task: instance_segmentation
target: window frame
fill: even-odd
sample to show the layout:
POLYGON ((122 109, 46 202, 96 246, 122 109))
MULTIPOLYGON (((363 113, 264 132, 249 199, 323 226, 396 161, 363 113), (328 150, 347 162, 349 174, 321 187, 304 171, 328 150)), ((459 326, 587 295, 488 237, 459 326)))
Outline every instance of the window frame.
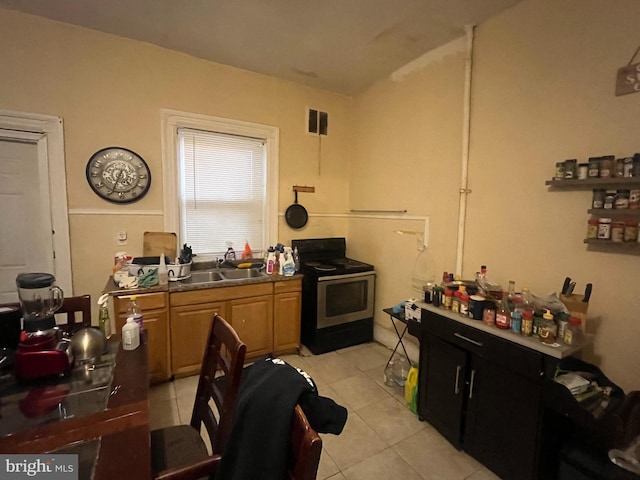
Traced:
MULTIPOLYGON (((253 246, 257 251, 277 242, 278 232, 279 150, 279 128, 272 126, 213 116, 163 109, 161 113, 162 119, 162 146, 164 229, 168 232, 176 232, 180 244, 185 243, 182 239, 180 228, 179 183, 179 153, 178 128, 190 128, 207 131, 213 131, 225 134, 246 136, 262 139, 265 143, 267 161, 265 203, 265 207, 267 214, 264 236, 266 244, 253 246)), ((203 261, 206 257, 198 256, 203 261)))

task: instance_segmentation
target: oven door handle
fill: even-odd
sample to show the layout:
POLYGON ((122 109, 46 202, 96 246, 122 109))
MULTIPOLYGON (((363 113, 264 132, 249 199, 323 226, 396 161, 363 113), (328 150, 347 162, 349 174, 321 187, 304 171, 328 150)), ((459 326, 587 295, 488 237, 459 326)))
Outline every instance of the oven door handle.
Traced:
POLYGON ((317 278, 317 282, 330 281, 344 279, 349 279, 362 277, 369 276, 375 276, 375 271, 368 271, 366 272, 362 272, 350 274, 338 275, 331 275, 321 276, 317 278))

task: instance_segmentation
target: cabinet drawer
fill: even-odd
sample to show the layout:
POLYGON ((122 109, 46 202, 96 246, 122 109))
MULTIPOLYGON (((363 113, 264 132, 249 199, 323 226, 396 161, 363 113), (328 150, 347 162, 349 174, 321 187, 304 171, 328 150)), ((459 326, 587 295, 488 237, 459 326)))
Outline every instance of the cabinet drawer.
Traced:
POLYGON ((272 282, 260 283, 227 287, 219 287, 172 293, 170 298, 171 306, 186 306, 200 303, 215 302, 265 295, 271 295, 273 291, 272 282))
MULTIPOLYGON (((143 313, 149 310, 158 310, 167 308, 167 294, 163 292, 154 293, 140 294, 136 295, 136 301, 143 313)), ((129 305, 129 300, 132 295, 124 295, 122 296, 117 296, 117 301, 113 303, 117 314, 126 313, 129 305)))
POLYGON ((532 380, 541 381, 541 373, 543 369, 543 354, 484 332, 431 312, 423 312, 423 327, 427 332, 464 349, 532 380))
POLYGON ((296 280, 282 281, 274 282, 274 294, 294 292, 301 292, 302 279, 298 279, 296 280))

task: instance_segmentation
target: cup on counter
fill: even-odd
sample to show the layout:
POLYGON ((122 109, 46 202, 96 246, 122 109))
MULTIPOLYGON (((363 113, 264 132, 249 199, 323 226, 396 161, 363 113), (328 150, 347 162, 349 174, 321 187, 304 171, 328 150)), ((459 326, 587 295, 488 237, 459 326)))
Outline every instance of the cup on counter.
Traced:
POLYGON ((482 320, 483 316, 483 312, 485 304, 485 297, 478 295, 472 295, 469 300, 469 318, 476 320, 482 320))

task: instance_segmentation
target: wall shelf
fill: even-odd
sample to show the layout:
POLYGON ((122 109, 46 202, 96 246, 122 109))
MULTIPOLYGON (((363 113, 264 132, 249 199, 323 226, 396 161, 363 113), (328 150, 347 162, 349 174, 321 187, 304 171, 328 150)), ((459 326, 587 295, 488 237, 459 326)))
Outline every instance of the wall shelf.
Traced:
POLYGON ((613 247, 627 250, 631 250, 640 251, 640 243, 636 242, 614 242, 610 240, 600 239, 585 239, 582 241, 590 246, 600 246, 613 247))
POLYGON ((586 211, 593 216, 602 217, 619 218, 640 219, 640 209, 590 209, 586 211))
POLYGON ((548 180, 544 183, 552 189, 568 189, 572 190, 602 188, 631 187, 636 186, 640 189, 640 177, 613 177, 609 178, 598 178, 576 179, 554 179, 548 180))

